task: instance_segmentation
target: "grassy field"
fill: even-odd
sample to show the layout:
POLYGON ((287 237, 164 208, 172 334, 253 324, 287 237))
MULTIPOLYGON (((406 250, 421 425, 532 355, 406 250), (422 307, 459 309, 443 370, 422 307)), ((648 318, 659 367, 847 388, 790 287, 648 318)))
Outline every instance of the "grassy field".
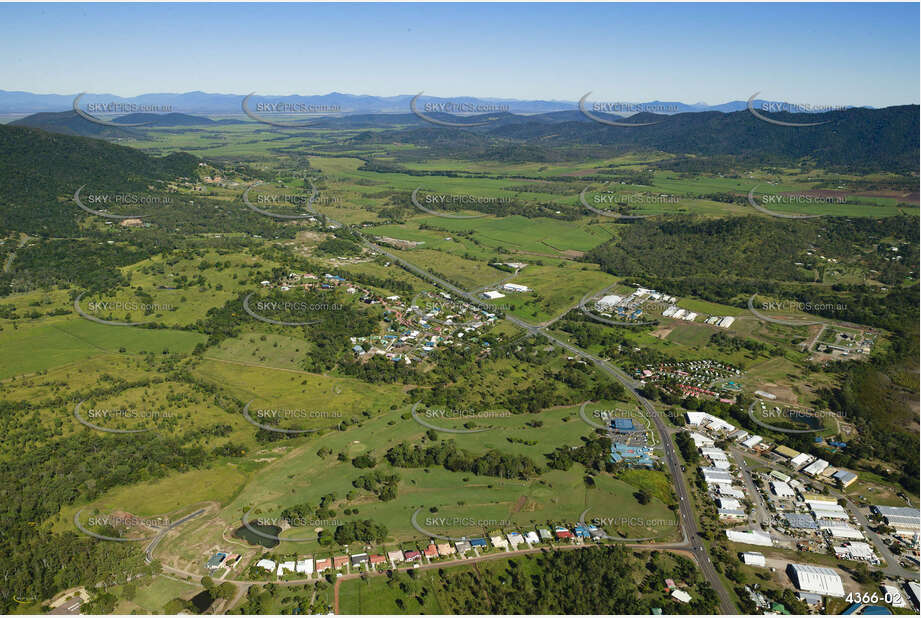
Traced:
POLYGON ((63 365, 76 363, 100 354, 115 353, 134 355, 147 353, 160 354, 165 352, 187 354, 199 343, 204 343, 206 336, 184 331, 156 330, 134 327, 123 327, 99 324, 78 317, 60 316, 22 324, 17 323, 16 327, 5 326, 0 333, 0 343, 6 352, 0 360, 0 378, 37 372, 63 365))

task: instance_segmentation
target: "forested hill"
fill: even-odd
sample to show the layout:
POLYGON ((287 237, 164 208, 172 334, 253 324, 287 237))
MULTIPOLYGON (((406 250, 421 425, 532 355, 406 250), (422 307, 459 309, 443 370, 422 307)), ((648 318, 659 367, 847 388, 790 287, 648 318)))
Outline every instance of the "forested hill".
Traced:
MULTIPOLYGON (((757 162, 785 163, 806 159, 821 167, 848 168, 857 171, 885 170, 890 171, 918 171, 919 105, 908 105, 878 109, 857 108, 820 114, 765 114, 770 118, 786 122, 828 122, 815 127, 784 127, 761 121, 746 110, 732 113, 710 112, 685 113, 670 115, 638 114, 626 119, 613 116, 608 117, 619 122, 656 123, 648 126, 629 127, 609 126, 566 112, 564 122, 548 122, 549 116, 559 120, 560 114, 549 114, 524 118, 508 114, 495 116, 494 121, 476 129, 453 129, 466 135, 458 140, 470 149, 469 139, 476 137, 479 147, 495 146, 497 140, 510 140, 549 150, 578 146, 608 146, 622 151, 651 149, 676 154, 692 154, 706 156, 731 155, 757 162)), ((380 141, 401 141, 438 146, 446 139, 444 127, 424 126, 386 132, 378 135, 380 141)))
POLYGON ((904 462, 902 470, 892 478, 913 492, 918 488, 917 433, 904 429, 913 426, 918 395, 918 286, 905 284, 917 275, 919 232, 916 218, 902 216, 879 219, 863 218, 832 218, 808 221, 779 221, 754 217, 702 220, 681 217, 662 221, 646 220, 625 227, 621 236, 588 252, 584 259, 599 263, 604 270, 627 278, 628 282, 668 291, 677 296, 692 296, 745 308, 751 294, 810 303, 820 316, 882 328, 892 334, 889 347, 875 354, 868 363, 844 362, 829 369, 837 374, 836 384, 817 393, 820 407, 828 407, 853 420, 860 436, 849 445, 848 457, 904 462), (827 264, 814 255, 835 256, 835 266, 872 273, 875 280, 831 285, 822 282, 827 264), (903 261, 887 258, 892 246, 905 253, 903 261), (854 251, 856 245, 867 249, 854 251))
POLYGON ((62 207, 58 197, 71 194, 80 186, 86 184, 100 191, 142 191, 154 180, 164 180, 193 176, 199 159, 185 153, 176 153, 162 158, 152 157, 137 150, 94 139, 49 133, 37 129, 0 125, 0 228, 20 231, 39 236, 66 236, 76 234, 77 209, 62 207))
POLYGON ((71 110, 63 112, 45 112, 33 114, 11 122, 9 126, 27 127, 41 129, 49 132, 76 136, 93 137, 103 139, 138 137, 139 133, 127 127, 114 127, 93 122, 71 110))

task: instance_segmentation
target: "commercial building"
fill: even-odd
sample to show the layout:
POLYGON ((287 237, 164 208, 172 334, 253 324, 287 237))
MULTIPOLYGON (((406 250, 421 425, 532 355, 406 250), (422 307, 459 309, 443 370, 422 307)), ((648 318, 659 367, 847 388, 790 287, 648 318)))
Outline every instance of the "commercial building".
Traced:
POLYGON ((603 297, 597 301, 596 306, 598 309, 603 310, 609 309, 617 305, 623 301, 623 297, 616 295, 607 295, 603 297))
POLYGON ((780 498, 790 499, 795 497, 795 492, 788 483, 781 481, 771 481, 770 486, 773 493, 780 498))
POLYGON ((846 539, 861 540, 865 538, 863 534, 856 528, 848 524, 836 523, 827 523, 827 519, 819 522, 819 525, 822 531, 827 532, 835 539, 846 539))
POLYGON ((696 432, 690 432, 689 436, 694 442, 696 447, 699 448, 713 447, 715 443, 713 439, 696 432))
POLYGON ((728 539, 734 542, 768 547, 773 546, 773 541, 768 533, 758 530, 745 531, 733 530, 726 530, 725 532, 728 539))
POLYGON ((812 515, 805 513, 784 513, 784 516, 791 528, 806 530, 818 530, 818 525, 812 515))
POLYGON ((808 475, 815 477, 819 476, 821 472, 822 472, 830 465, 828 461, 822 459, 818 459, 813 462, 804 468, 803 467, 803 472, 808 475))
POLYGON ((901 507, 881 506, 872 506, 872 511, 883 519, 884 523, 889 526, 905 532, 918 532, 921 527, 921 512, 917 509, 909 507, 901 507))
POLYGON ((797 587, 801 590, 826 596, 843 597, 845 593, 842 580, 839 574, 830 568, 804 564, 796 564, 790 563, 787 568, 788 575, 797 587))
POLYGON ((791 460, 800 454, 799 452, 782 444, 774 449, 774 452, 786 458, 791 460))
POLYGON ((846 470, 840 469, 832 475, 840 487, 847 488, 856 481, 858 477, 856 473, 846 470))
POLYGON ((735 426, 719 418, 707 413, 701 412, 686 412, 686 419, 688 424, 692 426, 705 427, 712 431, 718 432, 722 431, 727 432, 735 431, 735 426))
POLYGON ((870 545, 865 542, 848 542, 838 546, 834 546, 833 549, 837 557, 844 559, 864 561, 872 563, 878 563, 879 561, 870 545))
POLYGON ((766 567, 766 558, 762 553, 758 552, 745 552, 741 554, 741 556, 744 564, 749 565, 762 567, 766 567))
POLYGON ((515 293, 527 292, 531 290, 526 286, 521 285, 512 283, 507 283, 502 286, 503 290, 515 293))
POLYGON ((809 454, 805 453, 801 453, 790 460, 790 464, 794 469, 798 470, 802 468, 811 462, 816 458, 809 454))

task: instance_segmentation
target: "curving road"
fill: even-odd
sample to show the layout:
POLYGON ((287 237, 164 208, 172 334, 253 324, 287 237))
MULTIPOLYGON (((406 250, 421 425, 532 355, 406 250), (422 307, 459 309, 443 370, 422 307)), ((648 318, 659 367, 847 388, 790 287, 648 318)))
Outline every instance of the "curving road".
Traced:
MULTIPOLYGON (((719 598, 721 613, 729 615, 737 613, 728 591, 724 585, 711 561, 707 551, 700 541, 700 532, 685 479, 673 444, 669 437, 668 429, 652 404, 637 391, 638 383, 619 368, 584 350, 547 332, 544 327, 531 324, 507 313, 504 318, 533 335, 541 335, 554 344, 591 362, 603 372, 621 383, 633 396, 656 425, 657 429, 662 437, 666 463, 673 479, 678 501, 681 525, 686 539, 691 539, 688 550, 692 553, 702 572, 719 598)), ((368 240, 358 230, 354 230, 367 246, 384 255, 407 270, 477 305, 483 304, 476 296, 426 271, 368 240)))
POLYGON ((204 513, 207 510, 203 508, 184 517, 164 528, 154 537, 145 549, 145 561, 148 563, 152 562, 153 558, 152 556, 153 552, 166 533, 184 523, 204 513))

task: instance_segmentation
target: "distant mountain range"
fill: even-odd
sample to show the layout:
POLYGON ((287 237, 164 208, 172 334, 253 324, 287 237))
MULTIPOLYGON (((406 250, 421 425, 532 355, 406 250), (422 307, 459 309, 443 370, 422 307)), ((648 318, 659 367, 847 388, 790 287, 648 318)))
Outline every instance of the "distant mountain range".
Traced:
POLYGON ((166 127, 213 126, 244 123, 244 120, 230 119, 213 120, 207 117, 176 113, 157 114, 153 113, 136 113, 126 114, 113 119, 113 123, 127 125, 120 127, 95 123, 72 111, 64 112, 41 112, 10 122, 9 126, 18 126, 42 129, 49 132, 105 139, 118 138, 143 138, 143 128, 166 127))
MULTIPOLYGON (((245 94, 223 94, 196 91, 184 93, 153 93, 130 97, 121 97, 111 94, 86 93, 79 101, 82 110, 88 106, 113 105, 128 111, 143 111, 151 108, 185 114, 242 114, 241 104, 245 94)), ((415 95, 399 95, 388 97, 346 94, 335 92, 323 95, 253 95, 250 105, 254 107, 260 103, 280 103, 298 106, 317 106, 333 109, 342 114, 366 113, 407 113, 410 109, 410 102, 415 95)), ((498 107, 505 111, 518 114, 530 114, 574 110, 578 110, 578 101, 530 100, 465 97, 438 97, 423 95, 417 103, 421 112, 426 104, 434 106, 448 104, 470 108, 486 106, 498 107)), ((714 111, 726 113, 746 109, 747 100, 738 100, 716 105, 701 103, 688 104, 676 101, 619 102, 590 98, 584 103, 589 111, 594 111, 593 102, 604 101, 609 104, 623 103, 625 107, 605 108, 610 112, 626 115, 643 111, 661 114, 714 111)), ((37 94, 28 92, 0 90, 0 114, 28 114, 42 112, 57 112, 73 109, 73 101, 78 94, 37 94)), ((753 103, 758 107, 784 105, 783 102, 757 99, 753 103)))
MULTIPOLYGON (((728 112, 689 112, 666 115, 639 113, 626 120, 615 115, 595 114, 600 118, 638 124, 635 128, 602 125, 576 110, 525 115, 502 112, 465 117, 462 122, 483 125, 466 127, 441 127, 428 123, 414 114, 358 114, 318 118, 310 128, 361 131, 352 138, 358 142, 408 143, 437 148, 468 148, 473 159, 476 150, 485 152, 499 142, 525 144, 542 148, 560 148, 591 145, 621 149, 652 149, 678 154, 742 156, 749 159, 787 160, 811 159, 821 165, 852 167, 856 169, 917 170, 919 145, 919 106, 909 105, 878 109, 854 108, 809 116, 821 125, 798 128, 770 124, 745 111, 728 112)), ((31 127, 45 131, 105 139, 146 137, 146 127, 212 127, 243 122, 235 119, 218 121, 202 116, 182 114, 127 114, 113 121, 117 124, 150 123, 143 126, 123 127, 97 124, 72 112, 39 113, 14 121, 9 126, 31 127)), ((771 119, 795 124, 803 116, 789 113, 773 113, 771 119)), ((434 112, 426 115, 433 120, 458 121, 457 116, 434 112)))

